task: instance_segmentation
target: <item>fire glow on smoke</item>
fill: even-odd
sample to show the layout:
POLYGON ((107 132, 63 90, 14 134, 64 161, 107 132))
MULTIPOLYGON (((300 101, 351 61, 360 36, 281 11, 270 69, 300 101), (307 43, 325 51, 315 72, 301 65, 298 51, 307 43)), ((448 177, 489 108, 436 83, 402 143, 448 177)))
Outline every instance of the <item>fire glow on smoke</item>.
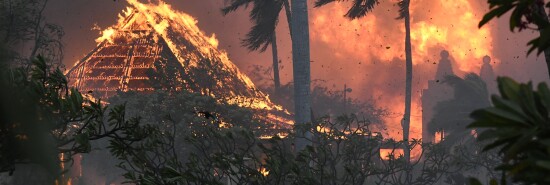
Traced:
MULTIPOLYGON (((311 10, 310 16, 311 24, 311 39, 313 43, 312 58, 327 58, 315 56, 318 54, 329 53, 339 60, 326 63, 324 65, 344 65, 344 70, 333 70, 323 76, 334 77, 333 81, 342 81, 358 90, 350 94, 357 97, 372 97, 376 99, 379 107, 386 107, 397 115, 386 120, 389 136, 396 139, 402 139, 400 120, 404 111, 405 63, 404 43, 405 35, 404 20, 396 20, 398 13, 397 0, 383 1, 363 18, 351 20, 343 16, 349 8, 351 3, 344 1, 316 9, 311 10), (315 48, 315 44, 324 46, 315 48), (324 52, 318 50, 329 50, 324 52)), ((453 66, 455 74, 462 74, 466 72, 479 73, 482 58, 487 55, 492 56, 493 50, 492 44, 493 40, 492 30, 490 26, 486 26, 480 29, 476 26, 487 10, 486 3, 473 0, 412 0, 410 9, 411 13, 411 34, 414 66, 413 73, 413 95, 411 123, 411 137, 420 139, 422 127, 422 109, 420 100, 421 90, 427 87, 427 81, 434 78, 440 51, 444 49, 449 51, 453 60, 453 66)), ((325 70, 318 66, 313 66, 312 72, 325 70)))
MULTIPOLYGON (((367 16, 357 20, 350 20, 343 16, 349 7, 350 3, 345 1, 331 4, 320 8, 313 8, 312 4, 313 0, 310 0, 310 22, 311 58, 315 61, 312 65, 312 79, 324 79, 339 83, 346 83, 355 90, 349 95, 362 99, 372 97, 376 99, 379 106, 388 108, 397 115, 386 120, 389 136, 396 139, 401 139, 401 128, 400 121, 404 108, 404 88, 405 84, 404 71, 404 62, 405 58, 404 47, 405 30, 403 21, 394 19, 398 16, 397 0, 383 1, 371 12, 367 16), (327 69, 327 66, 343 66, 342 71, 334 68, 327 69)), ((411 124, 411 137, 420 138, 422 126, 422 113, 420 99, 421 90, 427 87, 427 81, 434 78, 440 51, 444 49, 449 51, 453 60, 454 73, 478 72, 481 65, 482 57, 486 55, 493 56, 493 31, 489 25, 479 29, 476 25, 487 10, 486 3, 475 0, 411 0, 411 22, 414 71, 413 76, 413 98, 411 124)), ((283 42, 289 42, 288 29, 278 33, 278 37, 282 42, 280 51, 288 51, 283 42)), ((169 9, 171 19, 176 18, 181 12, 173 11, 167 4, 156 8, 169 9)), ((284 13, 282 11, 279 26, 286 27, 284 13)), ((217 47, 217 40, 213 36, 207 37, 212 45, 217 47)), ((104 38, 109 38, 112 33, 109 28, 103 31, 104 38)), ((197 20, 190 18, 185 20, 194 25, 197 20)), ((135 0, 129 0, 131 5, 141 4, 135 0)), ((161 21, 156 29, 162 30, 161 21)), ((499 61, 493 57, 493 61, 499 61)))
MULTIPOLYGON (((205 65, 209 62, 232 76, 213 79, 212 85, 217 89, 221 89, 218 94, 214 93, 210 93, 210 89, 203 90, 202 94, 208 95, 231 104, 236 104, 240 106, 258 110, 279 111, 288 114, 282 107, 271 102, 267 95, 257 89, 253 82, 244 74, 240 72, 236 65, 231 62, 226 52, 218 50, 218 41, 214 35, 208 36, 198 28, 196 19, 189 15, 173 9, 170 5, 162 1, 147 4, 141 3, 137 0, 127 0, 130 6, 120 15, 117 24, 101 31, 101 36, 95 41, 100 45, 103 43, 110 44, 114 44, 118 42, 129 43, 140 42, 140 39, 150 33, 143 30, 151 30, 156 33, 153 39, 156 42, 162 38, 185 70, 189 70, 189 68, 205 65), (230 84, 241 83, 243 84, 230 86, 230 84)), ((268 114, 266 118, 276 123, 293 124, 292 121, 285 118, 268 114)), ((207 72, 211 77, 215 71, 211 70, 207 72)))

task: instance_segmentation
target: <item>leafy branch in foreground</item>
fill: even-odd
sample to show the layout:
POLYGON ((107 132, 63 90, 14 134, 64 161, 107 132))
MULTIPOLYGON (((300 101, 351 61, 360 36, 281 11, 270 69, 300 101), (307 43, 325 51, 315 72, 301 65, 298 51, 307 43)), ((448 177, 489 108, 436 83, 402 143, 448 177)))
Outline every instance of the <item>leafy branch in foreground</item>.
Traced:
POLYGON ((550 178, 547 174, 550 174, 550 90, 545 83, 540 83, 534 91, 532 83, 521 84, 509 78, 503 77, 498 78, 499 89, 501 96, 495 95, 492 96, 493 107, 483 109, 475 111, 470 115, 476 120, 467 127, 472 128, 483 129, 479 134, 477 139, 480 141, 487 141, 491 143, 484 147, 484 151, 493 150, 497 150, 501 157, 501 164, 495 169, 502 172, 501 184, 506 184, 507 179, 511 179, 514 182, 520 182, 526 184, 550 184, 550 178))
POLYGON ((487 0, 490 6, 490 10, 479 23, 479 27, 481 27, 496 17, 500 17, 505 14, 511 11, 512 12, 510 17, 509 24, 510 30, 513 31, 517 29, 520 31, 527 29, 537 30, 540 32, 540 36, 532 40, 527 44, 531 46, 528 53, 538 49, 538 54, 545 52, 546 49, 550 48, 550 23, 546 8, 550 8, 550 2, 545 3, 544 0, 487 0), (537 27, 530 27, 533 25, 537 27))
POLYGON ((134 127, 139 123, 139 119, 126 119, 125 114, 125 106, 121 105, 110 108, 103 105, 100 100, 93 100, 82 94, 76 89, 69 87, 67 79, 59 67, 49 65, 44 58, 40 56, 29 65, 14 68, 4 65, 0 67, 0 97, 2 101, 0 109, 1 114, 0 125, 0 172, 15 172, 17 164, 39 164, 52 174, 49 175, 54 177, 60 174, 60 163, 72 162, 71 156, 78 153, 88 153, 92 147, 90 141, 105 138, 114 138, 123 139, 127 136, 123 131, 134 127))

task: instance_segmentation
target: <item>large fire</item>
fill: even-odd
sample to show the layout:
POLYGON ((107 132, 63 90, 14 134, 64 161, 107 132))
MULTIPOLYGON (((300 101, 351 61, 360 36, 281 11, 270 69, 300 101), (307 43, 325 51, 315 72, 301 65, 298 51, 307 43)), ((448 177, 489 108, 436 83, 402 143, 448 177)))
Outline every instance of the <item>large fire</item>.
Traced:
MULTIPOLYGON (((344 1, 325 6, 311 11, 311 42, 323 45, 316 47, 313 43, 312 58, 321 58, 322 53, 329 53, 345 66, 343 70, 332 70, 328 74, 322 74, 325 70, 319 66, 313 66, 313 75, 317 70, 322 75, 336 78, 335 81, 344 81, 360 92, 350 95, 358 97, 372 97, 377 99, 379 106, 388 108, 397 115, 388 119, 386 124, 389 136, 396 139, 402 139, 400 122, 404 109, 405 63, 404 42, 405 34, 404 21, 395 19, 398 15, 397 0, 383 1, 374 10, 365 17, 355 20, 350 20, 343 16, 347 11, 351 2, 344 1), (319 52, 326 49, 332 52, 319 52)), ((449 51, 453 60, 455 74, 462 74, 466 72, 479 72, 483 56, 493 55, 493 39, 491 27, 487 26, 480 29, 476 25, 487 10, 482 3, 475 0, 412 0, 410 9, 411 13, 411 33, 413 53, 413 95, 411 125, 411 137, 420 139, 422 127, 422 110, 420 100, 421 90, 427 87, 427 81, 433 79, 435 75, 436 63, 439 59, 439 52, 444 49, 449 51)))
MULTIPOLYGON (((196 20, 191 16, 173 9, 167 3, 163 2, 144 4, 136 0, 128 0, 129 6, 119 17, 117 24, 101 31, 101 36, 96 39, 98 46, 97 53, 92 52, 91 56, 76 64, 69 74, 75 77, 76 84, 83 84, 79 88, 84 91, 94 90, 98 91, 111 91, 115 89, 106 84, 118 84, 117 88, 121 87, 122 90, 135 90, 140 91, 153 89, 149 86, 145 85, 131 87, 132 79, 139 80, 148 80, 147 76, 133 71, 142 68, 152 68, 154 63, 142 61, 160 60, 173 55, 177 60, 187 76, 179 79, 186 84, 205 84, 209 87, 201 87, 200 93, 205 94, 226 102, 254 109, 270 111, 275 111, 286 116, 282 117, 268 114, 268 119, 278 123, 293 124, 288 118, 289 113, 280 106, 272 103, 267 95, 257 89, 253 82, 236 67, 230 60, 226 52, 218 50, 218 41, 214 35, 208 36, 198 28, 196 20), (108 68, 117 69, 121 66, 129 66, 122 70, 128 71, 123 77, 97 72, 108 68), (117 58, 121 61, 127 61, 125 65, 107 64, 108 57, 117 58), (103 83, 105 86, 93 87, 87 84, 103 83), (117 80, 111 83, 109 79, 117 79, 122 77, 122 81, 119 85, 117 80), (94 71, 101 76, 91 76, 94 71), (102 61, 94 63, 94 57, 102 61), (164 43, 168 48, 163 49, 164 43), (79 79, 87 82, 80 83, 79 79), (204 70, 197 72, 198 68, 204 70), (172 52, 166 55, 166 51, 172 52), (131 79, 125 83, 125 79, 131 79), (91 64, 80 64, 86 62, 91 64), (141 61, 138 66, 137 61, 141 61)), ((185 90, 194 91, 193 87, 185 90)))
MULTIPOLYGON (((312 79, 329 79, 336 82, 346 83, 355 90, 349 95, 362 99, 369 97, 376 99, 379 106, 388 108, 397 115, 387 119, 388 135, 399 140, 401 136, 400 121, 404 108, 404 35, 405 31, 403 21, 394 19, 398 16, 397 0, 384 1, 365 17, 357 20, 349 20, 343 16, 349 7, 349 2, 334 3, 320 8, 310 7, 311 54, 312 58, 312 79), (333 66, 329 70, 327 66, 333 66)), ((489 25, 480 29, 476 25, 487 10, 486 3, 474 0, 411 0, 413 60, 414 66, 412 120, 411 137, 421 138, 422 112, 420 98, 422 89, 427 87, 427 81, 433 79, 440 51, 444 49, 450 52, 455 72, 460 75, 469 72, 478 73, 484 55, 493 56, 493 61, 499 62, 493 55, 493 30, 489 25)), ((191 16, 174 10, 165 3, 161 2, 157 5, 143 4, 135 0, 128 0, 132 7, 120 16, 118 24, 104 30, 101 37, 97 41, 111 41, 116 32, 117 26, 122 24, 126 16, 134 10, 154 12, 170 19, 163 21, 150 14, 144 18, 143 22, 153 22, 156 32, 165 33, 167 27, 174 27, 173 22, 193 28, 193 35, 198 34, 200 39, 210 43, 205 47, 200 49, 206 53, 217 48, 218 42, 214 35, 208 36, 201 32, 196 25, 197 21, 191 16)), ((289 38, 286 24, 279 24, 285 32, 279 32, 279 37, 282 51, 288 46, 289 38)), ((172 40, 167 40, 173 52, 178 52, 172 40)), ((245 80, 251 87, 253 83, 245 76, 245 80)), ((227 58, 226 52, 219 52, 223 58, 227 58)), ((188 65, 198 65, 192 62, 188 65)))

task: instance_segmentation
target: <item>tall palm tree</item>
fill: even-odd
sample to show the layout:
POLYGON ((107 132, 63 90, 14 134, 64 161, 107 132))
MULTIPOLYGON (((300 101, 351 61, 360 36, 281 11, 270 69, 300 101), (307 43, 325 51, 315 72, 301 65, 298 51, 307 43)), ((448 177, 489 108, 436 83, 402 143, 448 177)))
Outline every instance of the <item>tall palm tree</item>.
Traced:
MULTIPOLYGON (((294 89, 295 111, 295 124, 298 126, 304 125, 311 122, 311 102, 310 85, 311 81, 310 70, 310 54, 309 31, 309 22, 307 4, 307 0, 291 0, 292 19, 291 30, 292 39, 293 69, 294 89)), ((297 132, 296 147, 296 151, 301 151, 307 146, 312 136, 311 132, 304 130, 304 132, 299 131, 297 132)))
POLYGON ((467 139, 472 139, 470 130, 465 127, 473 121, 469 116, 472 111, 479 109, 489 107, 491 104, 489 100, 489 92, 486 84, 481 77, 474 73, 471 73, 462 78, 455 76, 446 76, 443 81, 454 89, 454 98, 437 103, 434 109, 435 113, 433 117, 428 124, 428 130, 430 134, 434 134, 439 131, 444 131, 447 136, 445 136, 444 142, 450 146, 467 139))
POLYGON ((277 95, 280 88, 279 63, 276 36, 276 27, 278 23, 280 11, 284 8, 286 13, 288 25, 290 30, 290 23, 291 17, 289 0, 225 0, 229 4, 221 10, 224 16, 240 8, 246 8, 251 5, 254 6, 250 12, 249 16, 254 25, 246 36, 246 38, 242 40, 242 45, 246 47, 250 51, 257 51, 264 52, 271 44, 272 56, 273 61, 272 61, 275 95, 277 95))
MULTIPOLYGON (((250 50, 257 50, 264 51, 270 44, 276 51, 275 32, 275 28, 278 21, 278 15, 282 8, 285 9, 290 30, 292 43, 293 65, 294 96, 295 104, 295 122, 298 127, 311 122, 310 74, 310 58, 309 35, 307 0, 292 0, 290 4, 288 0, 227 0, 230 4, 222 9, 222 13, 226 14, 235 10, 241 7, 247 7, 253 4, 253 8, 250 13, 250 17, 255 24, 247 35, 247 38, 243 40, 243 45, 250 50)), ((305 148, 311 138, 311 132, 298 132, 298 136, 296 140, 296 151, 300 151, 305 148)), ((278 65, 274 55, 274 70, 278 69, 278 65)))
MULTIPOLYGON (((403 142, 408 143, 409 139, 410 120, 411 108, 412 80, 412 73, 413 71, 412 58, 411 40, 410 33, 411 33, 410 26, 410 15, 409 10, 410 0, 402 0, 398 2, 399 7, 400 7, 398 19, 403 19, 405 22, 405 26, 406 30, 405 39, 406 65, 406 77, 405 100, 405 109, 403 118, 402 122, 403 132, 403 142)), ((352 1, 352 6, 344 16, 350 19, 356 19, 360 18, 364 16, 369 12, 373 10, 376 5, 379 4, 379 0, 349 0, 352 1)), ((342 0, 317 0, 315 3, 315 7, 319 7, 334 2, 344 1, 342 0)), ((405 143, 404 148, 404 156, 406 161, 410 161, 410 152, 409 145, 405 143)))

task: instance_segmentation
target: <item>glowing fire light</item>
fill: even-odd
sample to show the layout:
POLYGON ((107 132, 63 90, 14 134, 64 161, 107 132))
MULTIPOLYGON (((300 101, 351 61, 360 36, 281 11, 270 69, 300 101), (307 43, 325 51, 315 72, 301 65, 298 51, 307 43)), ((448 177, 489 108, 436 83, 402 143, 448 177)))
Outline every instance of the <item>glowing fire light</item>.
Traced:
MULTIPOLYGON (((206 88, 196 93, 201 93, 231 104, 235 104, 240 106, 258 110, 276 111, 288 115, 290 114, 280 106, 272 103, 268 96, 262 92, 258 91, 253 82, 245 75, 230 61, 227 53, 218 49, 219 42, 216 38, 215 34, 208 36, 199 29, 197 25, 197 20, 188 14, 174 10, 166 3, 160 0, 157 5, 152 3, 146 4, 141 3, 137 0, 127 0, 130 6, 119 15, 119 19, 117 24, 101 31, 101 35, 96 41, 100 47, 103 44, 138 43, 148 35, 152 33, 155 41, 163 40, 186 72, 191 69, 206 64, 200 63, 205 59, 211 59, 212 64, 223 71, 219 73, 227 73, 235 76, 235 78, 227 77, 211 78, 215 81, 210 84, 216 86, 217 91, 224 91, 222 95, 211 92, 210 88, 206 88), (239 87, 232 87, 224 82, 231 83, 237 83, 239 87)), ((268 114, 265 118, 278 123, 292 124, 291 120, 278 116, 268 114)), ((135 90, 151 90, 148 88, 134 89, 135 90)), ((209 76, 214 71, 207 71, 209 76)), ((137 79, 137 77, 129 77, 133 79, 137 79)), ((105 91, 110 90, 106 87, 105 91)))
POLYGON ((267 168, 261 167, 258 171, 264 176, 268 176, 269 174, 269 170, 265 169, 267 168))
POLYGON ((399 157, 404 155, 404 150, 402 149, 380 149, 380 157, 384 160, 390 160, 390 157, 395 159, 399 158, 399 157))
MULTIPOLYGON (((404 44, 405 32, 403 20, 396 20, 398 9, 395 5, 398 1, 383 1, 371 12, 361 19, 351 20, 344 17, 350 5, 350 2, 335 3, 311 11, 311 41, 326 48, 316 49, 331 51, 318 53, 311 56, 325 57, 325 53, 329 53, 342 62, 345 70, 337 71, 332 71, 329 78, 335 81, 344 81, 359 91, 355 96, 382 97, 376 101, 380 107, 388 107, 390 111, 396 113, 394 117, 387 119, 388 135, 396 139, 402 139, 402 129, 400 123, 404 109, 404 94, 405 78, 395 80, 396 73, 404 73, 405 48, 404 44)), ((492 26, 486 26, 480 29, 476 26, 486 11, 486 4, 473 0, 413 0, 410 7, 411 15, 411 33, 414 69, 413 74, 413 95, 410 137, 420 139, 422 127, 422 115, 419 90, 427 87, 427 80, 433 79, 435 73, 424 73, 435 71, 440 50, 447 49, 451 54, 455 72, 461 73, 466 72, 479 73, 483 56, 488 55, 493 56, 493 43, 492 26)), ((316 70, 314 64, 312 72, 325 70, 319 66, 316 70)), ((317 47, 314 43, 311 47, 317 47)))

